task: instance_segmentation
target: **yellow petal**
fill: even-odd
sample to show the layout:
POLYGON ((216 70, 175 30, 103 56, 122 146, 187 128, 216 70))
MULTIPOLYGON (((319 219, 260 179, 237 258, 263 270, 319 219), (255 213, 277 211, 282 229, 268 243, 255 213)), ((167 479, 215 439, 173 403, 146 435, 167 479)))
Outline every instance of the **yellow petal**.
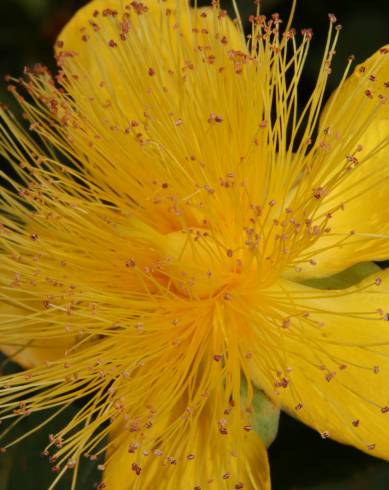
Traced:
MULTIPOLYGON (((362 63, 356 66, 352 74, 334 92, 328 101, 322 113, 320 124, 320 129, 328 128, 332 131, 336 130, 344 134, 363 125, 368 117, 369 113, 376 110, 377 104, 382 103, 380 96, 387 96, 385 83, 389 81, 389 65, 388 56, 389 44, 380 49, 362 63)), ((387 104, 383 104, 383 107, 379 114, 379 118, 384 119, 388 119, 389 115, 389 108, 387 104)))
POLYGON ((224 34, 232 48, 246 50, 244 38, 229 17, 225 16, 223 20, 225 32, 215 31, 214 20, 210 8, 191 9, 187 0, 170 0, 161 2, 160 0, 147 0, 139 4, 139 8, 131 8, 120 0, 93 0, 75 14, 59 35, 57 45, 57 52, 70 51, 75 53, 81 67, 87 70, 91 76, 95 78, 96 85, 102 80, 102 73, 108 74, 111 82, 116 91, 123 86, 123 80, 126 76, 124 68, 139 70, 139 61, 155 59, 157 65, 159 59, 169 59, 177 48, 177 39, 171 36, 165 37, 164 27, 170 18, 175 19, 177 35, 183 39, 193 47, 193 31, 198 31, 200 36, 197 40, 201 46, 204 39, 205 32, 199 32, 206 29, 212 44, 217 45, 224 34), (131 41, 134 45, 134 53, 127 58, 128 67, 123 67, 122 63, 112 56, 112 51, 106 47, 126 43, 129 39, 129 31, 136 32, 136 36, 130 36, 131 41), (158 36, 158 50, 154 40, 141 38, 147 34, 137 31, 145 29, 144 22, 155 31, 146 35, 158 36))
POLYGON ((381 278, 370 277, 353 287, 338 291, 317 290, 293 283, 284 282, 272 291, 268 304, 286 312, 284 324, 261 325, 261 334, 264 340, 275 337, 274 347, 259 350, 253 358, 256 366, 254 375, 257 383, 273 400, 290 413, 317 430, 325 437, 329 437, 380 457, 389 459, 389 441, 386 428, 389 423, 389 367, 387 361, 389 354, 389 325, 387 312, 389 297, 389 270, 382 271, 381 278))
MULTIPOLYGON (((57 360, 65 355, 65 351, 74 343, 74 338, 68 334, 61 336, 58 332, 54 338, 29 338, 27 327, 23 332, 23 323, 25 322, 31 326, 34 322, 34 314, 24 308, 14 306, 9 304, 4 303, 0 305, 0 319, 3 328, 2 335, 0 339, 0 349, 10 360, 19 364, 26 369, 42 366, 47 361, 52 361, 57 360), (8 326, 13 330, 13 334, 7 333, 6 328, 8 326)), ((49 331, 51 326, 49 322, 37 320, 42 331, 49 331)))
MULTIPOLYGON (((177 458, 171 454, 160 454, 157 447, 151 448, 147 451, 134 445, 137 435, 121 431, 117 426, 111 433, 112 446, 108 448, 106 468, 104 478, 107 489, 129 490, 135 488, 149 489, 156 488, 162 488, 168 490, 200 488, 204 488, 211 483, 219 490, 235 488, 241 488, 255 490, 270 490, 270 481, 269 468, 266 448, 254 431, 245 431, 240 450, 236 452, 230 450, 236 439, 241 439, 239 434, 221 435, 213 418, 213 408, 210 403, 205 413, 187 429, 193 433, 190 442, 190 447, 184 448, 183 457, 177 458), (234 486, 241 484, 245 486, 234 486)), ((159 424, 154 430, 160 431, 164 424, 159 424)))
POLYGON ((295 280, 301 280, 307 277, 324 277, 329 276, 360 262, 389 259, 389 208, 383 204, 389 192, 389 176, 387 167, 389 143, 389 103, 384 103, 389 79, 389 62, 387 48, 383 48, 361 65, 357 66, 354 72, 332 96, 326 105, 319 129, 318 144, 328 145, 329 152, 326 158, 333 161, 330 168, 326 165, 320 178, 322 183, 329 180, 346 165, 348 175, 340 180, 323 200, 319 214, 324 215, 328 213, 332 215, 328 222, 329 232, 321 237, 312 247, 303 252, 304 259, 313 259, 314 267, 303 266, 303 270, 287 276, 295 280), (347 146, 350 150, 347 155, 344 149, 347 146))
MULTIPOLYGON (((352 175, 337 188, 333 197, 329 196, 327 201, 323 204, 322 213, 329 212, 331 208, 341 205, 333 214, 328 224, 330 229, 329 233, 321 237, 314 246, 304 252, 307 257, 314 259, 315 263, 314 267, 306 267, 302 274, 297 274, 293 277, 298 280, 304 277, 326 277, 336 273, 361 262, 387 259, 389 255, 389 208, 383 204, 389 192, 389 177, 387 169, 388 146, 385 146, 373 156, 352 171, 352 175)), ((373 124, 359 141, 367 151, 373 151, 379 139, 383 140, 389 134, 389 120, 383 120, 373 124)))

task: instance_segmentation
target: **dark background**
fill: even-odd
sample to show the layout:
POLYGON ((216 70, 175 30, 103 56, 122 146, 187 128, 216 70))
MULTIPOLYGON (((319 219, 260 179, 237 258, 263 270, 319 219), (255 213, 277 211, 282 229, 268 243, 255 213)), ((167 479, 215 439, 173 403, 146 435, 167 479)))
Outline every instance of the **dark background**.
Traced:
MULTIPOLYGON (((355 450, 321 438, 318 434, 287 416, 282 414, 278 437, 269 450, 273 490, 389 490, 389 463, 383 462, 355 450)), ((389 5, 385 0, 323 0, 299 0, 294 25, 298 30, 305 27, 313 27, 314 37, 311 54, 306 68, 304 81, 301 87, 302 93, 308 94, 316 75, 327 32, 329 11, 335 13, 343 28, 332 75, 329 82, 328 93, 336 86, 348 56, 353 53, 359 63, 388 41, 389 5)), ((18 76, 25 66, 40 62, 52 66, 52 46, 60 29, 77 9, 87 2, 80 0, 0 0, 0 78, 9 73, 18 76)), ((0 457, 0 490, 45 490, 53 477, 46 460, 38 455, 47 441, 47 433, 55 431, 55 423, 49 429, 26 440, 0 457)), ((286 21, 291 0, 262 0, 262 13, 279 12, 286 21)), ((94 472, 91 465, 86 463, 81 470, 78 488, 82 490, 95 487, 100 475, 94 472)), ((46 414, 29 417, 21 424, 20 433, 27 431, 45 418, 46 414)), ((255 9, 251 0, 238 0, 244 20, 255 9)), ((0 101, 14 105, 5 88, 5 83, 0 84, 0 101)), ((66 480, 58 488, 69 488, 66 480)), ((383 427, 389 434, 389 427, 383 427)))

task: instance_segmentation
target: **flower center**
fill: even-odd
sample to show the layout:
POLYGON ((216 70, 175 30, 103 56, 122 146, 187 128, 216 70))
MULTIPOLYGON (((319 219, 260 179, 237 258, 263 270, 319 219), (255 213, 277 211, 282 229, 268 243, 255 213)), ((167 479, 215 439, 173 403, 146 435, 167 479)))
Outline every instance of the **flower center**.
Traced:
POLYGON ((241 260, 234 251, 226 248, 218 237, 213 235, 207 229, 192 228, 169 233, 164 238, 161 251, 166 262, 165 270, 170 280, 169 286, 185 296, 207 298, 227 294, 228 289, 237 281, 238 275, 241 271, 241 260))

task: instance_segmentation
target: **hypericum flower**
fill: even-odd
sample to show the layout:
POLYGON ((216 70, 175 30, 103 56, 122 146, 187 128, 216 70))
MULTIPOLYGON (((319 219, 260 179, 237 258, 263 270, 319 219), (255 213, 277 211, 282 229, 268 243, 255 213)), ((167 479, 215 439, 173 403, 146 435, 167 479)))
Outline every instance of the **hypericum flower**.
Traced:
MULTIPOLYGON (((216 489, 264 489, 270 487, 264 436, 256 415, 257 397, 266 393, 270 410, 284 409, 323 434, 383 458, 389 458, 389 283, 389 273, 358 263, 389 258, 388 156, 388 48, 383 48, 348 75, 351 58, 339 86, 319 115, 340 28, 331 13, 329 33, 317 82, 303 110, 299 112, 299 84, 312 36, 310 29, 298 34, 288 24, 283 32, 278 14, 267 19, 258 12, 250 18, 252 32, 246 41, 239 20, 233 23, 215 1, 212 7, 191 9, 184 0, 148 1, 95 0, 78 12, 62 33, 57 44, 58 74, 54 76, 39 66, 9 86, 22 106, 31 133, 2 108, 1 153, 12 164, 12 171, 2 174, 1 276, 0 343, 4 351, 29 370, 2 377, 0 410, 3 418, 19 418, 50 407, 57 415, 75 400, 83 400, 78 412, 59 433, 51 435, 46 448, 58 478, 72 470, 75 489, 80 455, 87 454, 93 460, 105 453, 103 485, 113 489, 205 489, 211 481, 216 489), (350 273, 319 281, 347 269, 350 273)), ((13 444, 12 432, 7 431, 4 449, 13 444)))

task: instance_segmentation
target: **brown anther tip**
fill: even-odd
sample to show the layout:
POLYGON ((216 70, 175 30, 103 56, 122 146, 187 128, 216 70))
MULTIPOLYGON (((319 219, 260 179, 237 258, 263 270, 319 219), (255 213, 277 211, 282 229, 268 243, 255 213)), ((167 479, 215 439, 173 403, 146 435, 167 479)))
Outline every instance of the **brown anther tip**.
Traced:
POLYGON ((337 21, 337 19, 335 15, 336 14, 330 13, 329 12, 328 17, 331 23, 336 23, 337 21))
POLYGON ((117 43, 113 40, 111 39, 108 43, 108 45, 112 48, 113 48, 117 47, 117 43))
POLYGON ((208 123, 215 123, 213 122, 220 123, 224 121, 223 117, 212 112, 209 116, 208 119, 208 123))
POLYGON ((233 258, 233 250, 229 249, 226 251, 227 256, 231 258, 232 256, 233 258))
POLYGON ((370 450, 374 450, 376 446, 374 443, 370 443, 372 444, 368 444, 367 449, 370 450))
POLYGON ((141 468, 138 464, 134 463, 132 463, 131 468, 135 473, 138 477, 139 476, 141 472, 141 468))
POLYGON ((219 354, 217 354, 213 356, 213 360, 217 361, 215 362, 220 362, 222 360, 223 356, 219 354))
POLYGON ((382 278, 380 277, 378 277, 374 280, 376 281, 374 281, 377 286, 382 284, 382 278))
POLYGON ((282 328, 286 329, 290 327, 291 323, 291 322, 290 318, 287 318, 283 320, 281 325, 282 327, 282 328))
POLYGON ((30 238, 31 240, 36 241, 38 238, 38 236, 36 232, 32 232, 34 233, 31 233, 30 238))
POLYGON ((154 76, 156 72, 153 68, 149 67, 148 71, 148 75, 150 76, 154 76))
POLYGON ((310 28, 305 28, 301 30, 301 34, 306 38, 309 40, 311 40, 313 36, 313 30, 310 28))
POLYGON ((358 427, 360 423, 359 419, 355 419, 352 421, 352 425, 355 427, 358 427))
POLYGON ((381 412, 384 414, 388 413, 389 411, 389 406, 385 406, 381 408, 381 412))

